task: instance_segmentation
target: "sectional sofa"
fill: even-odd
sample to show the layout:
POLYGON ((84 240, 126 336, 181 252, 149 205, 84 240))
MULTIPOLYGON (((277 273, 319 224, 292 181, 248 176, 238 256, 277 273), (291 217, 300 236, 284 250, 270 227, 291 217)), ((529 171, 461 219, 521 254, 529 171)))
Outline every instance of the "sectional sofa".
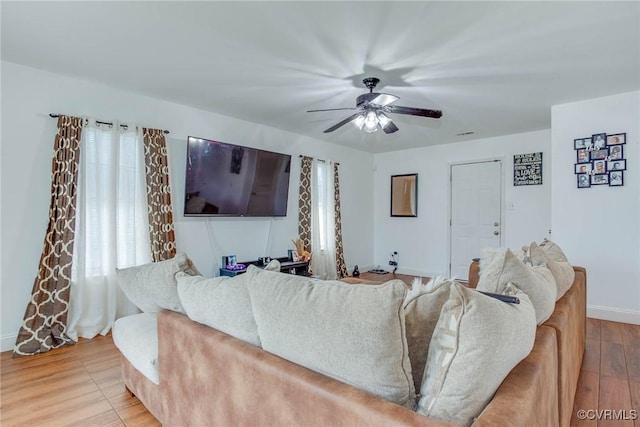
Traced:
MULTIPOLYGON (((394 402, 341 380, 319 368, 311 369, 260 347, 271 345, 267 332, 259 336, 264 338, 260 346, 249 336, 238 337, 206 325, 209 320, 196 316, 197 322, 178 310, 165 310, 155 313, 144 313, 117 320, 113 333, 114 340, 122 354, 122 374, 127 389, 140 400, 157 419, 167 426, 274 426, 337 426, 376 425, 437 426, 462 424, 454 420, 448 422, 420 414, 405 404, 394 402)), ((484 407, 472 420, 472 425, 568 426, 584 349, 586 313, 586 270, 575 266, 575 277, 569 290, 558 301, 550 318, 534 330, 535 338, 531 351, 511 369, 484 407)), ((212 285, 183 277, 194 290, 212 285)), ((357 329, 357 323, 351 318, 345 329, 357 329)), ((277 291, 290 289, 294 282, 289 282, 277 291)), ((323 315, 318 312, 308 312, 309 317, 323 315)), ((255 312, 258 321, 266 314, 255 312)), ((266 311, 275 318, 278 313, 266 311)))

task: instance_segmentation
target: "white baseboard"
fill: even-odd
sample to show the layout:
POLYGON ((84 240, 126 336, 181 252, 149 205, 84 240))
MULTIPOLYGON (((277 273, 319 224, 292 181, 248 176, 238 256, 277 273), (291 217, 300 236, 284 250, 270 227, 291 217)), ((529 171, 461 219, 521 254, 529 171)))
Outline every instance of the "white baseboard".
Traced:
POLYGON ((640 325, 640 312, 629 310, 625 310, 608 307, 589 305, 587 307, 587 317, 598 319, 611 321, 631 324, 640 325))
POLYGON ((17 338, 17 334, 11 334, 9 335, 5 335, 0 337, 0 352, 3 352, 13 350, 17 338))

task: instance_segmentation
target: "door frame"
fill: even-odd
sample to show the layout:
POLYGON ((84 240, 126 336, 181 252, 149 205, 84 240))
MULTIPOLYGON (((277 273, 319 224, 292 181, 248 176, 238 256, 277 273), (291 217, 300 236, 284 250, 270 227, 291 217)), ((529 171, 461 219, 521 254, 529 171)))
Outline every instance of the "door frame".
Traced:
POLYGON ((448 199, 447 208, 447 218, 449 222, 447 229, 447 277, 451 279, 452 261, 452 189, 452 175, 454 166, 473 164, 495 162, 499 162, 500 166, 500 173, 499 171, 500 180, 500 247, 504 246, 505 239, 504 234, 505 227, 504 222, 506 215, 505 196, 506 192, 505 177, 505 156, 492 157, 472 160, 452 162, 448 162, 448 169, 449 175, 447 195, 448 199))

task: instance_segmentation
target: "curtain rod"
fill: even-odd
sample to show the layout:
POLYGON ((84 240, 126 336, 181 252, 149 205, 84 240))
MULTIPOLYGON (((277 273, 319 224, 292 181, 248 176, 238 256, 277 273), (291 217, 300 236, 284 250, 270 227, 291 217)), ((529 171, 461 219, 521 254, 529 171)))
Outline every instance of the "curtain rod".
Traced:
MULTIPOLYGON (((96 123, 101 124, 108 125, 112 126, 114 124, 110 122, 97 121, 96 119, 96 123)), ((56 113, 55 113, 51 113, 48 115, 52 118, 57 118, 61 115, 56 113)), ((120 127, 123 127, 125 130, 128 129, 128 125, 124 124, 120 124, 120 127)), ((170 132, 167 130, 163 130, 164 135, 165 134, 169 134, 170 132)))
MULTIPOLYGON (((306 157, 311 157, 309 156, 299 155, 299 158, 306 157)), ((325 162, 325 160, 320 159, 316 159, 321 162, 325 162)), ((338 162, 332 162, 335 163, 333 164, 340 165, 340 163, 338 162)))

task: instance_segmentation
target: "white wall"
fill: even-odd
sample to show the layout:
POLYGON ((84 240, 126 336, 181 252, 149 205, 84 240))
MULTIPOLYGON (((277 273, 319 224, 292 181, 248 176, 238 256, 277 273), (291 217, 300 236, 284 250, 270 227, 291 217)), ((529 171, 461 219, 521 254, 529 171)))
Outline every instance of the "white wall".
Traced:
POLYGON ((640 324, 640 173, 640 151, 638 147, 640 131, 640 91, 560 105, 552 107, 552 153, 554 160, 552 167, 553 184, 552 195, 552 222, 554 239, 565 251, 572 262, 586 267, 588 280, 587 292, 589 316, 604 319, 640 324), (574 168, 576 156, 572 140, 601 132, 610 133, 627 132, 627 142, 624 148, 627 165, 623 187, 596 186, 586 189, 577 189, 574 168))
POLYGON ((440 145, 375 155, 374 192, 375 263, 387 269, 391 251, 398 251, 400 259, 398 272, 431 276, 448 274, 449 170, 452 163, 500 158, 503 162, 504 196, 506 206, 513 206, 503 212, 503 242, 506 247, 519 248, 523 245, 547 237, 551 222, 550 217, 551 183, 550 170, 551 157, 550 153, 551 137, 549 129, 533 132, 440 145), (390 175, 418 173, 418 218, 390 218, 390 175), (513 154, 543 152, 543 185, 513 187, 513 154))
POLYGON ((372 155, 318 140, 156 99, 42 71, 2 61, 2 132, 1 211, 2 227, 1 289, 2 303, 0 335, 1 350, 11 349, 20 325, 36 273, 48 216, 51 157, 57 121, 48 117, 51 112, 75 115, 89 115, 104 120, 119 120, 139 123, 144 126, 169 129, 168 144, 177 246, 191 257, 203 274, 214 275, 223 254, 236 254, 239 260, 248 260, 263 256, 285 256, 287 248, 292 248, 291 240, 297 237, 297 215, 299 176, 299 153, 340 162, 345 258, 349 267, 355 264, 370 264, 373 258, 372 179, 372 155), (186 150, 186 138, 190 135, 291 154, 293 159, 287 217, 275 219, 252 219, 230 218, 222 219, 184 218, 182 212, 186 150))

